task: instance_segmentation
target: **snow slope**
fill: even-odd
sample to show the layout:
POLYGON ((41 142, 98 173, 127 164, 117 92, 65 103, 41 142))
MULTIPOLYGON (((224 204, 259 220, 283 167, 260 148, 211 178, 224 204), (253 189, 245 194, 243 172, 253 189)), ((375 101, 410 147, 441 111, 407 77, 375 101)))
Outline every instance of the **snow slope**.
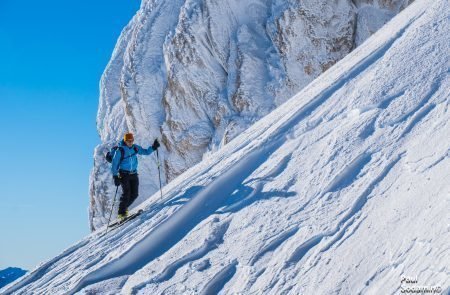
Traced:
POLYGON ((291 99, 254 125, 224 147, 184 173, 165 187, 163 200, 157 192, 139 207, 146 210, 139 218, 105 235, 104 228, 95 232, 53 259, 44 263, 19 281, 0 290, 2 294, 236 294, 397 294, 408 288, 428 287, 446 294, 450 293, 450 135, 450 36, 450 10, 448 0, 425 1, 417 0, 370 39, 291 99))

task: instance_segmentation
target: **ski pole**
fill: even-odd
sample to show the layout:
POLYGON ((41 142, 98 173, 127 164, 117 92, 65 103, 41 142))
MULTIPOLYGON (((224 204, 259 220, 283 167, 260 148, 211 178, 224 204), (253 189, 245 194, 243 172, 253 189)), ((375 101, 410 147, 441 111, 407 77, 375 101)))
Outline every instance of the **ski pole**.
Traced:
POLYGON ((159 181, 160 187, 161 201, 163 198, 162 189, 161 176, 160 165, 159 154, 158 149, 156 149, 157 159, 157 163, 159 174, 159 181))
POLYGON ((117 185, 116 190, 112 206, 109 217, 107 226, 105 234, 109 231, 108 230, 110 222, 111 217, 114 207, 117 194, 119 186, 118 187, 117 185))

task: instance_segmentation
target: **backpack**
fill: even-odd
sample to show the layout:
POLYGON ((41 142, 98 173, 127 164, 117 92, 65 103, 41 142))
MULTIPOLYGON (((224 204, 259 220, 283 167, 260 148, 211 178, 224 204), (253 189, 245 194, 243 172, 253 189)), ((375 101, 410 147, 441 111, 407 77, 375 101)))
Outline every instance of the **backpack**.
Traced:
MULTIPOLYGON (((112 163, 113 157, 116 151, 119 150, 121 154, 121 159, 120 157, 119 165, 124 159, 124 151, 123 147, 117 146, 115 146, 111 148, 111 150, 106 153, 105 158, 108 163, 112 163)), ((134 149, 135 153, 126 157, 127 158, 128 158, 137 154, 138 153, 138 149, 135 145, 133 149, 134 149)))

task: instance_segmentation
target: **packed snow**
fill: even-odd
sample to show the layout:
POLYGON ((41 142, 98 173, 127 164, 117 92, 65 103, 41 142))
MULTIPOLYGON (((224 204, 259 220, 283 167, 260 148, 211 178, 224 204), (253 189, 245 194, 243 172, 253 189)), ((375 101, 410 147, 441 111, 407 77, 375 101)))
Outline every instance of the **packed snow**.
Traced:
POLYGON ((367 41, 296 95, 216 152, 175 179, 163 189, 163 197, 157 192, 137 208, 146 210, 139 217, 108 233, 101 228, 53 259, 44 263, 18 281, 0 290, 1 294, 321 294, 396 294, 421 288, 440 294, 450 294, 450 105, 450 8, 448 0, 417 0, 367 41))

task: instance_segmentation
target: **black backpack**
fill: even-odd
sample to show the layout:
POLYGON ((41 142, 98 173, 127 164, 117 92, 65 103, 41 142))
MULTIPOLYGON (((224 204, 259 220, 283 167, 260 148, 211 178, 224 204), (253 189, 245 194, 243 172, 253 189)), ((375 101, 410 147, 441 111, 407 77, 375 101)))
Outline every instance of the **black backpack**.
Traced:
MULTIPOLYGON (((119 164, 123 161, 124 157, 124 151, 123 147, 117 146, 113 146, 110 151, 109 150, 105 156, 105 158, 108 163, 112 163, 114 152, 115 154, 116 150, 119 150, 121 154, 121 156, 119 164)), ((134 148, 135 153, 131 155, 127 156, 127 158, 135 155, 138 153, 138 149, 135 145, 134 148)))

